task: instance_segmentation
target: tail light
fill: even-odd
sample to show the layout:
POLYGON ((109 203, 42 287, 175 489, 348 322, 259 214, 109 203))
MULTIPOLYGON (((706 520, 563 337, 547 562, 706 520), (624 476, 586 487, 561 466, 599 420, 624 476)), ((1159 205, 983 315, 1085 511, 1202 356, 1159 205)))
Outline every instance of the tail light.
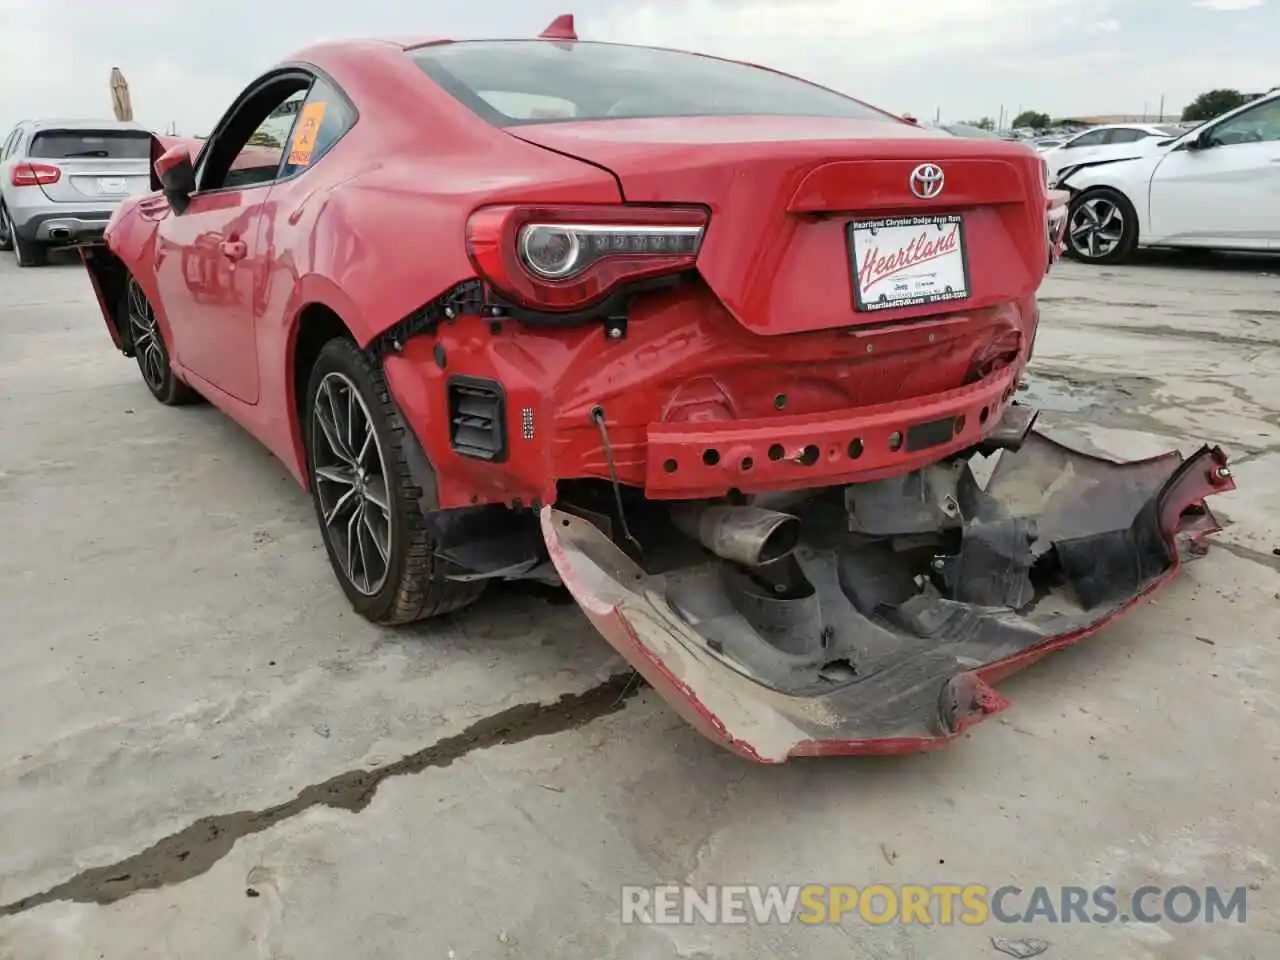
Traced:
POLYGON ((618 206, 504 206, 480 208, 469 218, 466 231, 467 252, 478 273, 503 295, 525 308, 547 311, 577 311, 598 302, 625 284, 690 269, 694 266, 708 220, 707 211, 694 207, 618 206))
POLYGON ((39 186, 51 184, 58 182, 61 176, 61 170, 56 166, 47 164, 26 162, 16 164, 11 170, 11 183, 14 187, 29 186, 39 186))

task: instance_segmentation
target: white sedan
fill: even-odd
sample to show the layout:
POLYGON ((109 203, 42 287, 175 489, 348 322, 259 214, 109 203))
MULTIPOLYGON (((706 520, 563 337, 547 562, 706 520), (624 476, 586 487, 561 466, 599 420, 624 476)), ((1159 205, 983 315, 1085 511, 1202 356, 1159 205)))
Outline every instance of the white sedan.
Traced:
POLYGON ((1173 125, 1135 123, 1097 126, 1065 140, 1057 145, 1041 151, 1048 165, 1051 182, 1076 168, 1096 162, 1135 156, 1145 152, 1163 142, 1180 135, 1185 131, 1173 125))
POLYGON ((1056 187, 1071 192, 1066 252, 1079 261, 1108 264, 1122 260, 1138 246, 1191 247, 1251 251, 1280 251, 1280 89, 1247 104, 1174 139, 1162 141, 1132 157, 1078 167, 1055 180, 1056 187))

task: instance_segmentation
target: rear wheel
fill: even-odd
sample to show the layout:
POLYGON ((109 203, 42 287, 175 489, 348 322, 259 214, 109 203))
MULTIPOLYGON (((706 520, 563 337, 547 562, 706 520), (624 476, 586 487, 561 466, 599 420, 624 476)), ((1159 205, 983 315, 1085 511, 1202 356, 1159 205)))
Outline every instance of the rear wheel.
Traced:
POLYGON ((349 340, 340 337, 323 346, 310 375, 304 421, 312 499, 332 568, 354 609, 369 621, 384 625, 402 624, 451 612, 474 602, 483 593, 484 583, 446 580, 436 569, 434 547, 421 507, 422 490, 413 483, 404 445, 408 429, 391 399, 382 374, 349 340))
POLYGON ((179 379, 173 371, 163 336, 148 298, 134 279, 130 277, 126 288, 124 312, 136 360, 144 382, 155 398, 164 404, 174 406, 189 404, 200 399, 195 391, 179 379))
POLYGON ((7 211, 1 201, 0 203, 0 251, 8 251, 12 249, 12 229, 9 223, 7 211))
POLYGON ((29 267, 46 265, 48 261, 48 248, 35 241, 22 238, 17 232, 12 220, 7 211, 0 211, 5 218, 8 247, 13 250, 18 267, 29 267))
POLYGON ((1097 188, 1080 193, 1070 204, 1068 218, 1066 252, 1076 260, 1098 264, 1112 264, 1126 258, 1136 246, 1138 228, 1136 212, 1128 199, 1118 192, 1105 188, 1097 188))

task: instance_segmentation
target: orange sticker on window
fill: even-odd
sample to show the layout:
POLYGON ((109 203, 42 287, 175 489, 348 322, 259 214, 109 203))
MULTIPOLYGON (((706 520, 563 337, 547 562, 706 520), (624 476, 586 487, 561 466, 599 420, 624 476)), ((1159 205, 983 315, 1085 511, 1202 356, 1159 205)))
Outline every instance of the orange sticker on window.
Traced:
POLYGON ((287 164, 305 166, 310 164, 327 107, 327 102, 318 101, 306 104, 300 113, 294 135, 287 164))

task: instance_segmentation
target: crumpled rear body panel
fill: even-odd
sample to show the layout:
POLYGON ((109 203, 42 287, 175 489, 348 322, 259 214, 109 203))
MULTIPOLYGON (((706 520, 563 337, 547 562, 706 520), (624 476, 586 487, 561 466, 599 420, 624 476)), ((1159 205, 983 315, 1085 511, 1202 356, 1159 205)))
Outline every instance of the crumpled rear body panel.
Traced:
POLYGON ((706 735, 748 759, 771 763, 802 755, 903 753, 943 746, 976 722, 1008 705, 991 685, 1055 650, 1093 633, 1167 581, 1199 538, 1219 528, 1202 499, 1233 486, 1222 450, 1204 448, 1185 461, 1176 453, 1124 464, 1077 452, 1033 432, 1016 452, 1004 449, 984 485, 964 461, 956 500, 965 522, 954 530, 955 546, 924 561, 909 539, 869 536, 837 508, 835 498, 819 496, 788 511, 801 518, 803 534, 793 556, 811 590, 786 608, 752 592, 737 567, 716 558, 659 572, 647 556, 643 568, 586 520, 548 507, 542 513, 543 532, 560 577, 600 632, 686 719, 706 735))

